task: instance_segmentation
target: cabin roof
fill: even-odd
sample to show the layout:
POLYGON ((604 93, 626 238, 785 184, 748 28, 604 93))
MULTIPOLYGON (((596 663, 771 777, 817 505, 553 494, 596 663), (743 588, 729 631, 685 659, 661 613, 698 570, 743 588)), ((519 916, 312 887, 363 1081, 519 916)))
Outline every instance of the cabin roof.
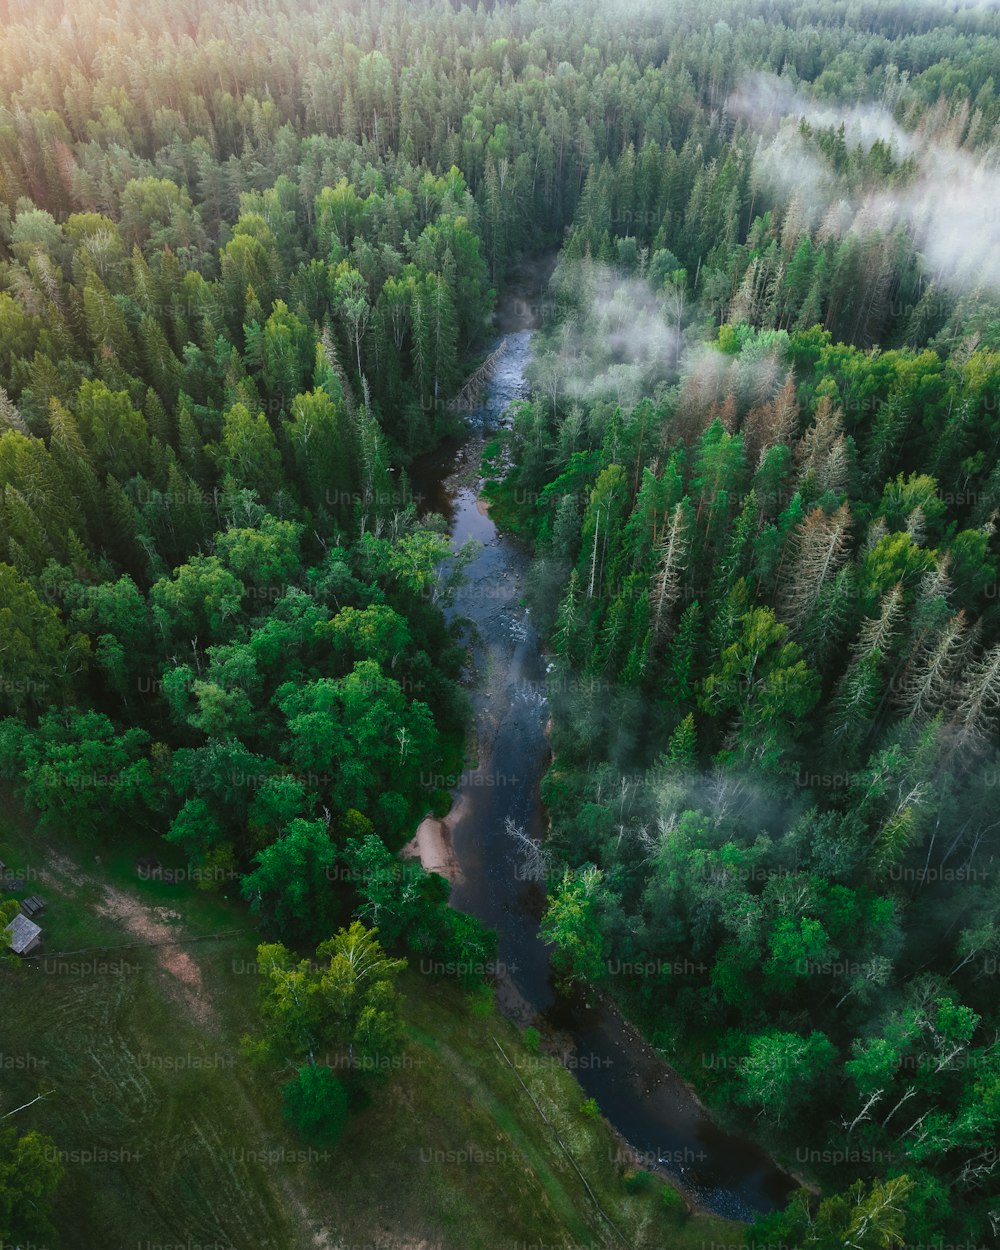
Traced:
POLYGON ((5 931, 8 936, 8 941, 11 949, 18 954, 22 953, 36 941, 41 935, 41 928, 22 914, 19 914, 7 925, 5 931))

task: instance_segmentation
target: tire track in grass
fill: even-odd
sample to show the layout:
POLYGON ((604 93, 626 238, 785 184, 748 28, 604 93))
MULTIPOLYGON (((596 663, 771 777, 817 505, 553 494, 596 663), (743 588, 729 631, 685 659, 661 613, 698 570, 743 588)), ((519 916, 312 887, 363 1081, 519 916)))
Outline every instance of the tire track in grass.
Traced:
POLYGON ((605 1229, 591 1227, 571 1196, 564 1181, 553 1168, 550 1153, 531 1140, 514 1115, 494 1092, 486 1078, 468 1066, 452 1048, 439 1039, 429 1038, 419 1030, 411 1028, 411 1032, 421 1044, 433 1043, 433 1049, 471 1102, 484 1110, 522 1156, 526 1167, 537 1180, 548 1198, 554 1214, 579 1244, 608 1244, 605 1229))

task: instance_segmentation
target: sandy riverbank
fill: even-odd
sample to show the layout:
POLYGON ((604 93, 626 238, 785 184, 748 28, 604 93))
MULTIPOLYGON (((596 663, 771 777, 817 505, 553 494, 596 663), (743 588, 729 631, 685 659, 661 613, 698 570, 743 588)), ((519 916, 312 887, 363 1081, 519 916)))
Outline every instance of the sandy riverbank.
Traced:
POLYGON ((460 817, 463 802, 460 796, 444 819, 429 815, 419 825, 413 838, 403 849, 401 854, 404 859, 418 859, 425 870, 438 873, 454 883, 462 880, 462 872, 454 851, 452 840, 452 828, 460 817))

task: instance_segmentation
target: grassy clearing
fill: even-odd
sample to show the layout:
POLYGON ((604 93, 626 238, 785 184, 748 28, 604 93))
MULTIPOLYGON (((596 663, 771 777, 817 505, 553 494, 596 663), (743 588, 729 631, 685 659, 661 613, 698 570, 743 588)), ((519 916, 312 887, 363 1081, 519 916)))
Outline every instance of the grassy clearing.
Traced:
POLYGON ((389 1193, 372 1196, 381 1215, 405 1219, 417 1245, 422 1237, 434 1244, 491 1248, 518 1243, 583 1246, 626 1245, 670 1250, 741 1243, 741 1226, 714 1217, 696 1216, 679 1228, 660 1209, 657 1191, 632 1196, 623 1187, 616 1139, 604 1121, 588 1119, 580 1110, 584 1097, 574 1077, 555 1060, 526 1050, 513 1026, 495 1012, 484 1015, 470 1009, 469 999, 450 986, 409 975, 404 982, 413 1036, 413 1067, 396 1085, 409 1096, 412 1115, 393 1117, 388 1098, 373 1109, 369 1123, 379 1136, 392 1186, 389 1193), (624 1242, 614 1236, 519 1082, 518 1075, 562 1137, 606 1213, 624 1236, 624 1242), (465 1152, 468 1163, 435 1163, 439 1151, 465 1152), (513 1072, 495 1046, 496 1038, 518 1071, 513 1072))
POLYGON ((47 897, 43 957, 0 970, 0 1095, 9 1109, 47 1089, 49 1097, 17 1116, 17 1124, 50 1133, 65 1156, 66 1174, 55 1213, 64 1246, 82 1249, 170 1244, 251 1250, 342 1247, 496 1250, 519 1243, 582 1247, 622 1245, 668 1250, 740 1244, 740 1226, 700 1215, 678 1228, 661 1209, 656 1191, 630 1196, 622 1183, 615 1139, 605 1124, 580 1113, 583 1095, 573 1076, 556 1062, 525 1050, 515 1029, 494 1011, 480 1011, 459 987, 409 971, 403 978, 411 1040, 403 1059, 374 1089, 369 1107, 354 1111, 342 1141, 330 1152, 312 1152, 285 1130, 279 1115, 278 1076, 253 1070, 238 1054, 239 1036, 255 1028, 257 981, 253 968, 257 936, 237 901, 136 875, 134 847, 80 849, 37 834, 10 804, 0 835, 0 859, 31 871, 25 889, 47 897), (109 885, 170 933, 207 939, 177 947, 118 949, 136 940, 119 921, 100 915, 109 885), (563 1139, 624 1241, 613 1234, 495 1043, 496 1038, 563 1139), (199 979, 196 987, 183 981, 173 960, 178 951, 186 953, 199 979), (60 960, 54 951, 85 951, 60 960))
POLYGON ((160 959, 175 948, 136 948, 134 937, 95 910, 103 901, 103 882, 89 863, 82 869, 49 846, 29 852, 22 828, 7 823, 0 841, 0 856, 11 866, 44 871, 48 880, 30 879, 30 888, 49 901, 43 920, 45 945, 42 956, 0 969, 3 1014, 1 1075, 4 1107, 14 1107, 46 1089, 47 1099, 17 1116, 17 1124, 49 1133, 64 1156, 66 1175, 59 1194, 57 1221, 66 1247, 137 1247, 147 1242, 283 1248, 303 1243, 273 1167, 253 1153, 289 1147, 266 1084, 237 1055, 238 1036, 250 1023, 255 978, 238 975, 240 966, 253 962, 256 938, 246 919, 224 902, 196 896, 187 907, 184 887, 128 881, 132 894, 145 902, 157 919, 185 933, 210 935, 240 927, 240 936, 190 945, 204 978, 199 994, 213 1006, 211 1028, 191 1015, 179 984, 160 959), (179 917, 165 922, 156 909, 179 917))

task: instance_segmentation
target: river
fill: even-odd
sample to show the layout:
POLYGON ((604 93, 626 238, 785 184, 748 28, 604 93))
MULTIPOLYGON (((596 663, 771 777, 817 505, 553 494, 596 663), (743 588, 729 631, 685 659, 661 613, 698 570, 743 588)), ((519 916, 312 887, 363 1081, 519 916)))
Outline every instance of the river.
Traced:
POLYGON ((499 931, 497 1002, 501 1010, 520 1025, 535 1023, 546 1037, 563 1041, 563 1056, 585 1092, 648 1169, 668 1172, 698 1207, 742 1221, 783 1204, 796 1184, 753 1140, 724 1131, 713 1122, 692 1091, 604 999, 562 996, 554 986, 549 950, 537 933, 546 890, 524 846, 508 831, 511 823, 537 842, 545 831, 539 784, 551 758, 547 738, 546 659, 522 596, 530 557, 515 540, 497 531, 478 495, 480 458, 485 439, 504 421, 507 404, 526 394, 525 370, 531 358, 532 329, 514 329, 506 335, 507 350, 486 386, 482 406, 468 417, 467 433, 415 462, 410 476, 423 510, 443 513, 455 548, 471 538, 482 544, 448 613, 467 618, 474 675, 470 689, 475 715, 477 767, 463 773, 447 820, 426 822, 428 838, 420 849, 425 865, 447 871, 453 881, 451 903, 499 931))

